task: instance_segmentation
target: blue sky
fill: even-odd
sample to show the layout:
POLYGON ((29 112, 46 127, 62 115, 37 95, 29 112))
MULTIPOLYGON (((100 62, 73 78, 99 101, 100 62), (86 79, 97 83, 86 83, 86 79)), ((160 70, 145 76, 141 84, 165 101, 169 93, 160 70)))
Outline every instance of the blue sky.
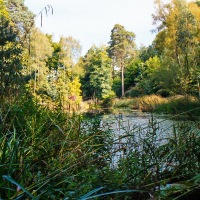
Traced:
POLYGON ((54 13, 53 15, 49 14, 48 16, 43 15, 43 25, 44 26, 40 27, 40 17, 36 18, 36 25, 45 33, 53 34, 55 41, 58 41, 60 36, 71 36, 79 41, 82 46, 82 54, 83 56, 92 45, 98 45, 105 44, 109 43, 111 31, 115 24, 120 24, 124 26, 126 30, 134 32, 136 35, 136 39, 135 41, 138 47, 142 44, 146 46, 150 45, 153 40, 155 35, 150 32, 154 28, 152 24, 152 19, 151 15, 153 14, 155 10, 153 2, 155 0, 33 0, 25 0, 25 4, 29 7, 30 10, 37 14, 47 5, 49 4, 53 7, 54 13))

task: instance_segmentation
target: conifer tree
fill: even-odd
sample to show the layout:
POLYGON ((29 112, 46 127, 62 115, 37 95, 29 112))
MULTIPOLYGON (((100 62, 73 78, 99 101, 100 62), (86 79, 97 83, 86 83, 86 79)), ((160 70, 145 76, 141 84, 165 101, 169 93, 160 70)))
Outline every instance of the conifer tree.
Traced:
POLYGON ((126 59, 129 58, 134 55, 135 51, 136 45, 134 41, 135 37, 135 34, 126 30, 125 29, 122 25, 116 24, 112 30, 111 33, 111 38, 109 44, 110 45, 108 50, 109 54, 109 55, 113 60, 115 66, 119 67, 121 71, 122 89, 122 98, 124 95, 124 70, 126 59))

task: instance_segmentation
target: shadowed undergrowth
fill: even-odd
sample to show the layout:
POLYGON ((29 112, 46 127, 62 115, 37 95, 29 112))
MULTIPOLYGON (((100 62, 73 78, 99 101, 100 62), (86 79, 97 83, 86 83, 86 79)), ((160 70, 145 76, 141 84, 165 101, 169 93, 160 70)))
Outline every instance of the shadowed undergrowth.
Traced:
POLYGON ((113 126, 113 122, 102 122, 101 117, 95 115, 88 117, 85 115, 67 114, 60 111, 50 111, 31 100, 24 97, 16 103, 11 105, 6 104, 2 107, 0 115, 1 122, 0 127, 0 198, 3 199, 118 199, 147 199, 151 198, 164 199, 181 199, 189 196, 198 194, 200 185, 200 177, 199 173, 200 167, 200 142, 198 122, 189 125, 185 124, 174 125, 170 128, 171 134, 159 136, 158 132, 159 128, 159 124, 153 119, 151 119, 145 129, 136 127, 123 127, 123 123, 119 123, 120 127, 124 131, 122 136, 125 142, 122 147, 113 149, 114 143, 118 140, 114 134, 115 130, 113 126), (118 152, 123 152, 124 156, 113 166, 113 157, 118 152))

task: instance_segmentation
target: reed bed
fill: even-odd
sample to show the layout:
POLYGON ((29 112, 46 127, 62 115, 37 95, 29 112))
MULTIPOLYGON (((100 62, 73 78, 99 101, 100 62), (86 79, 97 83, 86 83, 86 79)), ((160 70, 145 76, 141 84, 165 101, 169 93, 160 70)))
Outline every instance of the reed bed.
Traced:
POLYGON ((124 127, 119 118, 117 120, 120 130, 123 130, 123 134, 116 138, 114 124, 116 122, 108 120, 103 123, 101 116, 95 114, 91 116, 74 114, 76 113, 66 114, 59 110, 53 111, 39 105, 31 99, 25 97, 11 105, 6 104, 1 108, 0 119, 0 199, 77 199, 81 200, 92 199, 135 199, 140 200, 153 198, 156 199, 175 199, 188 198, 198 196, 200 189, 200 177, 199 173, 200 169, 200 135, 198 121, 187 124, 186 123, 171 127, 173 133, 166 135, 162 135, 162 129, 158 135, 159 124, 152 118, 145 127, 128 126, 124 127), (113 167, 113 161, 113 157, 117 153, 122 153, 123 155, 113 167), (118 148, 113 149, 113 145, 119 140, 127 143, 118 148))
POLYGON ((200 107, 200 102, 199 98, 192 96, 183 96, 179 95, 166 98, 156 95, 151 95, 147 96, 144 96, 135 98, 127 99, 114 99, 111 107, 115 109, 126 108, 128 108, 134 110, 139 110, 143 112, 153 112, 162 113, 175 114, 179 114, 183 112, 186 112, 193 109, 192 114, 199 115, 200 113, 199 109, 200 107))

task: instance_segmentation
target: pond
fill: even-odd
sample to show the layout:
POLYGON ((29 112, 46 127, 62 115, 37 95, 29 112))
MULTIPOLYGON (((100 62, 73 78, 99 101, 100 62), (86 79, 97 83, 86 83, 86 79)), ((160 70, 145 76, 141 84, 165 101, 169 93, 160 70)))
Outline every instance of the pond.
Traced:
POLYGON ((162 145, 166 143, 172 137, 176 134, 176 129, 181 126, 181 124, 187 125, 189 121, 190 126, 194 123, 187 118, 187 116, 181 116, 177 117, 170 115, 145 113, 137 111, 133 111, 129 112, 120 112, 113 114, 104 114, 102 117, 102 126, 111 130, 112 130, 113 143, 112 150, 112 161, 114 166, 121 158, 126 156, 130 151, 136 150, 142 151, 144 147, 144 141, 149 141, 149 145, 156 146, 162 145))

